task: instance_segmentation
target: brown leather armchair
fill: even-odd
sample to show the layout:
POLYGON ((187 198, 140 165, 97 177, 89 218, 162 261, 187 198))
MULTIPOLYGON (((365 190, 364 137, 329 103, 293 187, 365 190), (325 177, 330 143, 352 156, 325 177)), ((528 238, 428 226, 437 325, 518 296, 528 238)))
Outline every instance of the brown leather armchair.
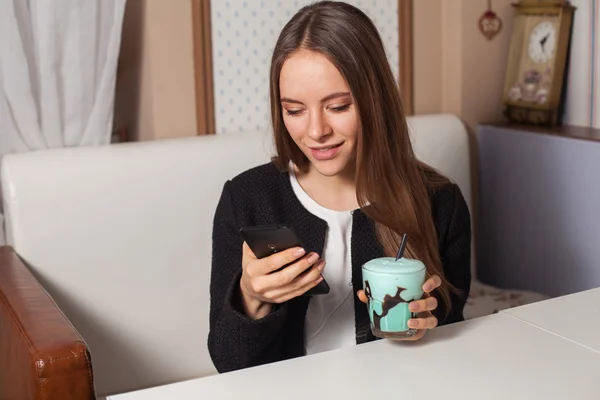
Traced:
POLYGON ((2 246, 0 250, 0 400, 27 400, 31 399, 58 400, 72 400, 95 399, 91 358, 87 345, 63 313, 21 260, 11 247, 2 246))

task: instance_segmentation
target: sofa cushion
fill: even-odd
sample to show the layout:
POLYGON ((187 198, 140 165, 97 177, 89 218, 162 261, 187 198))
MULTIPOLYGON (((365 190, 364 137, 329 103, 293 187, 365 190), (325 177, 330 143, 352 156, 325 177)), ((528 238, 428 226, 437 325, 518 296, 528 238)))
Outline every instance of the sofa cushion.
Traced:
POLYGON ((480 317, 498 312, 507 309, 548 299, 550 297, 541 294, 529 291, 513 290, 506 290, 483 284, 475 280, 472 284, 469 297, 464 310, 465 319, 470 319, 480 317))

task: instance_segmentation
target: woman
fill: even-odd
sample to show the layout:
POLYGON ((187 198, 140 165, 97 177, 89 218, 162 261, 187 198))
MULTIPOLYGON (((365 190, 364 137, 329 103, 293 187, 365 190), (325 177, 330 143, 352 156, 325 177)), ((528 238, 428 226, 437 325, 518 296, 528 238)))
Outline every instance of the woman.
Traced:
POLYGON ((428 278, 423 287, 427 295, 421 300, 412 302, 409 307, 420 314, 408 324, 419 332, 409 340, 417 340, 435 326, 463 320, 463 309, 470 286, 470 215, 459 188, 429 167, 417 161, 412 149, 398 89, 377 30, 365 14, 346 3, 323 1, 302 8, 283 29, 274 50, 270 75, 271 114, 277 152, 273 162, 249 170, 226 183, 214 218, 209 351, 218 372, 229 371, 374 340, 361 286, 361 266, 371 258, 396 255, 401 235, 406 232, 410 239, 406 250, 409 257, 420 259, 427 266, 428 278), (239 235, 240 227, 282 223, 295 229, 306 249, 293 248, 258 260, 239 235), (332 290, 327 295, 301 296, 321 281, 323 275, 332 290))

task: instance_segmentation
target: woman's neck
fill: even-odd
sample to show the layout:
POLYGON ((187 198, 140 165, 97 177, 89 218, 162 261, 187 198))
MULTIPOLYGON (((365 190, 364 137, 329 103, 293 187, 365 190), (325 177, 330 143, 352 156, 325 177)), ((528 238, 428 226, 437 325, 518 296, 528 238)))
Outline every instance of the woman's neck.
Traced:
POLYGON ((294 169, 296 177, 300 185, 303 189, 315 202, 328 209, 336 211, 351 211, 359 208, 358 202, 356 196, 356 186, 353 174, 341 174, 330 177, 322 175, 315 169, 311 167, 306 173, 302 173, 296 168, 294 169))

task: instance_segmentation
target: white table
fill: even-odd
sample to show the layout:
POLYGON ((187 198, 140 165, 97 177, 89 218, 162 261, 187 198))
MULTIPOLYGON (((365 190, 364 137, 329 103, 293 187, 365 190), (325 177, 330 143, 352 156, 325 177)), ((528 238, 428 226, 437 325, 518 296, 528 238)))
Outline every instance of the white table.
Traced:
POLYGON ((539 328, 586 347, 600 354, 600 288, 597 288, 544 301, 502 311, 502 313, 513 317, 539 328))
POLYGON ((437 397, 449 400, 456 399, 596 399, 600 398, 600 356, 595 352, 504 313, 489 316, 439 328, 430 332, 424 339, 416 343, 381 341, 223 374, 110 397, 110 400, 225 399, 338 399, 381 399, 394 398, 413 399, 437 397))

